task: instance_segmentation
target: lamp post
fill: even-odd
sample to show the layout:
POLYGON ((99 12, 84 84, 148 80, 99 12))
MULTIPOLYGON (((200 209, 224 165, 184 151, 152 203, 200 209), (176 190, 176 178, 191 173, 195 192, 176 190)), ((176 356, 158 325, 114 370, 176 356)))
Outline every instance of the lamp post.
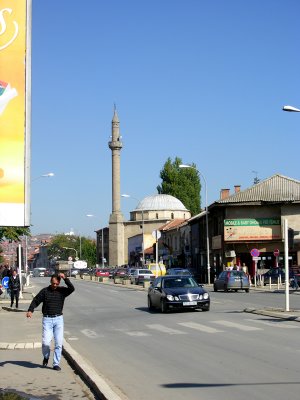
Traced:
MULTIPOLYGON (((146 264, 145 263, 145 257, 144 240, 144 212, 143 208, 141 209, 142 213, 142 265, 146 264)), ((139 202, 140 202, 140 200, 128 194, 122 194, 121 197, 127 198, 131 198, 139 202)))
MULTIPOLYGON (((29 286, 30 282, 29 282, 28 263, 28 237, 29 236, 25 235, 25 252, 24 256, 25 260, 25 270, 26 282, 25 286, 29 286)), ((49 177, 48 178, 55 176, 53 172, 49 172, 36 177, 31 180, 33 182, 41 178, 49 177)))
MULTIPOLYGON (((104 232, 102 227, 101 230, 101 254, 102 264, 102 268, 104 268, 104 232)), ((86 217, 92 218, 96 216, 92 214, 86 214, 86 217)))
MULTIPOLYGON (((76 249, 75 248, 67 247, 61 247, 68 250, 74 250, 76 254, 76 258, 75 256, 76 262, 78 259, 78 253, 76 249)), ((69 277, 70 276, 71 278, 71 264, 72 260, 70 263, 69 277)))
POLYGON ((283 106, 282 110, 284 111, 291 112, 300 112, 300 109, 296 108, 292 106, 286 105, 287 106, 283 106))
POLYGON ((194 167, 190 165, 186 164, 181 164, 180 163, 179 168, 191 168, 197 171, 202 177, 204 181, 205 185, 205 205, 206 215, 205 213, 206 221, 206 238, 207 246, 206 244, 207 250, 207 266, 208 280, 208 284, 210 284, 210 256, 209 237, 208 217, 208 208, 207 189, 207 184, 205 176, 198 170, 194 167))

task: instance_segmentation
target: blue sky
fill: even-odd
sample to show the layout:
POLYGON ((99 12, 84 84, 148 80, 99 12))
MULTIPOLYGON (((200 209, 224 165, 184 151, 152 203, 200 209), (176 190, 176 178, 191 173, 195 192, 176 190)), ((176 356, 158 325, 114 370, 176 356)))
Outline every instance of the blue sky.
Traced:
MULTIPOLYGON (((299 69, 300 2, 296 0, 217 0, 213 1, 191 0, 116 0, 112 1, 90 0, 81 1, 61 0, 41 1, 33 0, 32 47, 32 205, 32 233, 58 233, 69 232, 71 228, 78 234, 93 236, 93 231, 108 224, 111 207, 111 152, 108 147, 114 102, 117 106, 123 144, 121 155, 121 193, 127 193, 139 199, 155 193, 157 185, 161 183, 159 173, 168 157, 181 157, 184 163, 194 163, 206 178, 209 204, 218 199, 222 188, 230 188, 232 193, 234 185, 240 184, 242 190, 252 185, 256 170, 259 178, 264 179, 278 173, 300 180, 299 151, 300 114, 280 111, 283 105, 288 104, 300 107, 299 69), (54 178, 35 179, 46 172, 55 172, 54 178), (95 218, 86 218, 87 213, 95 214, 95 218)), ((122 199, 122 210, 126 219, 137 202, 133 199, 122 199)))

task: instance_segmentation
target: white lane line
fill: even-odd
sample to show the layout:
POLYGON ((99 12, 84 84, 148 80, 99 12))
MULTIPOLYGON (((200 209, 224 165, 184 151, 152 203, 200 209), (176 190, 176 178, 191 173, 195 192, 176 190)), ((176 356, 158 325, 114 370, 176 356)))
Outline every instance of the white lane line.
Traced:
POLYGON ((130 336, 141 337, 149 336, 151 335, 145 332, 139 331, 126 331, 128 332, 123 332, 126 334, 130 336))
POLYGON ((191 322, 184 322, 182 323, 178 323, 179 325, 193 329, 208 333, 217 333, 224 332, 224 331, 213 328, 202 324, 191 322))
POLYGON ((166 326, 158 324, 152 324, 148 325, 145 325, 150 329, 151 329, 159 331, 163 333, 166 333, 171 335, 180 334, 185 334, 187 333, 179 330, 178 330, 166 327, 166 326))
POLYGON ((269 321, 263 320, 249 319, 245 319, 246 321, 250 321, 256 323, 265 325, 278 328, 287 329, 299 329, 299 326, 288 324, 281 321, 269 321))
POLYGON ((68 339, 66 340, 70 341, 74 341, 78 340, 78 337, 68 337, 68 339))
POLYGON ((251 327, 251 326, 241 324, 228 321, 224 320, 219 320, 217 321, 211 321, 214 323, 224 326, 239 329, 237 330, 248 331, 255 331, 262 330, 262 328, 251 327))
POLYGON ((100 337, 100 336, 103 337, 103 335, 99 335, 99 334, 92 330, 86 329, 80 331, 86 336, 92 339, 94 339, 100 337))

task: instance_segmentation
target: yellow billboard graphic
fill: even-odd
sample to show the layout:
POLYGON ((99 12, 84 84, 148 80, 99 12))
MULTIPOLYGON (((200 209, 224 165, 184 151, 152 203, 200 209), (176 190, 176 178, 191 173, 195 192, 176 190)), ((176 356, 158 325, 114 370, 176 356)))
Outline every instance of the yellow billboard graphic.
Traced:
POLYGON ((26 71, 27 15, 27 0, 0 0, 0 226, 24 226, 26 221, 26 200, 25 176, 27 155, 26 148, 26 71))

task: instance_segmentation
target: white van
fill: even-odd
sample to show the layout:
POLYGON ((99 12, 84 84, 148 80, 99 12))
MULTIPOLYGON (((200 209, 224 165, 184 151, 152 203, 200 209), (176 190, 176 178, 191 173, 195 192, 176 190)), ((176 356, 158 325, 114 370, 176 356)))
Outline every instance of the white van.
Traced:
POLYGON ((34 268, 33 271, 33 277, 43 277, 45 276, 46 268, 34 268))

